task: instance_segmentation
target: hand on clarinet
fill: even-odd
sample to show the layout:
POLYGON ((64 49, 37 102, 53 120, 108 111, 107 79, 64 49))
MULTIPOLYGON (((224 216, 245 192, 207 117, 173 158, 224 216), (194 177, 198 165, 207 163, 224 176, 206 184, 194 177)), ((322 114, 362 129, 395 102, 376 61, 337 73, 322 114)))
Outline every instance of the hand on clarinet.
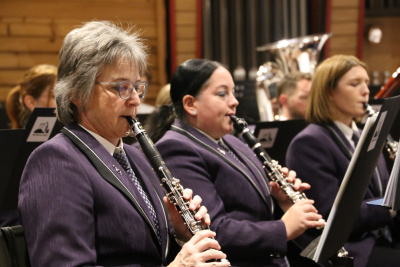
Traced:
POLYGON ((288 209, 282 217, 281 219, 284 223, 286 228, 287 236, 288 241, 298 237, 306 230, 309 228, 314 228, 326 226, 324 221, 319 221, 322 217, 317 210, 313 205, 314 201, 310 199, 306 199, 304 200, 300 200, 296 202, 293 206, 288 209))
MULTIPOLYGON (((206 230, 199 231, 193 236, 186 226, 181 216, 173 203, 171 203, 166 196, 163 199, 166 205, 171 223, 175 231, 177 239, 187 243, 185 243, 173 262, 169 265, 170 267, 196 266, 230 266, 230 262, 214 262, 206 263, 207 261, 215 259, 225 259, 227 255, 220 251, 220 246, 217 241, 212 238, 216 235, 214 231, 206 230)), ((202 201, 201 197, 197 196, 197 195, 192 198, 193 193, 191 189, 183 189, 183 196, 189 203, 190 210, 195 211, 195 220, 201 220, 203 225, 210 225, 211 221, 208 213, 206 207, 200 205, 202 201)))
MULTIPOLYGON (((288 197, 278 184, 274 182, 270 182, 271 192, 272 195, 277 201, 282 210, 285 212, 293 205, 293 203, 288 197)), ((302 192, 310 188, 310 185, 307 183, 302 183, 301 179, 296 178, 296 172, 292 170, 290 171, 285 167, 281 169, 281 172, 286 175, 287 179, 286 179, 288 182, 293 184, 293 188, 297 191, 302 192)))

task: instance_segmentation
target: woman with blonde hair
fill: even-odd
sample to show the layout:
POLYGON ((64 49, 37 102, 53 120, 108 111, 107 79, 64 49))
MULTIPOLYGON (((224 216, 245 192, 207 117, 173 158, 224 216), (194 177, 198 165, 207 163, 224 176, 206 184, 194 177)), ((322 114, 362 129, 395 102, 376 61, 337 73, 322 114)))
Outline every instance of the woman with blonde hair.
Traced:
MULTIPOLYGON (((352 56, 338 55, 327 59, 318 67, 314 76, 311 91, 308 98, 306 113, 306 119, 310 124, 292 140, 286 155, 286 163, 289 168, 295 170, 298 176, 311 185, 311 189, 307 191, 307 197, 315 200, 315 207, 323 217, 327 219, 347 169, 361 131, 357 127, 354 119, 365 115, 365 110, 363 104, 368 102, 370 92, 368 87, 369 81, 366 64, 352 56)), ((393 224, 392 219, 397 214, 385 209, 367 206, 366 202, 371 199, 383 196, 389 176, 383 156, 381 156, 355 221, 352 232, 347 242, 344 246, 348 251, 350 257, 354 257, 354 266, 376 266, 374 262, 374 252, 378 244, 387 242, 382 236, 390 241, 390 235, 386 226, 393 224)), ((383 253, 389 253, 389 257, 378 257, 381 266, 398 266, 400 253, 389 248, 383 253)), ((305 247, 316 237, 316 233, 307 230, 297 241, 305 247)))
POLYGON ((55 102, 53 90, 57 79, 57 69, 55 66, 42 64, 33 67, 26 72, 21 82, 9 92, 6 102, 6 106, 7 112, 12 124, 12 128, 23 128, 25 125, 31 113, 35 107, 55 107, 55 102))

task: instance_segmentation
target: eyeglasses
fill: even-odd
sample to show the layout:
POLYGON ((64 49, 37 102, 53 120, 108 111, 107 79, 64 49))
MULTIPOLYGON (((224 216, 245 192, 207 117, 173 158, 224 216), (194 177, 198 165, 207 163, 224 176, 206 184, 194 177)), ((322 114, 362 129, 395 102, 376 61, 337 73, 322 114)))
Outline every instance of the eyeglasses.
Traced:
POLYGON ((140 81, 136 84, 135 84, 130 81, 124 81, 115 83, 111 82, 96 82, 96 84, 108 85, 112 85, 112 89, 119 91, 119 95, 121 99, 127 99, 132 95, 133 91, 134 88, 137 93, 139 99, 143 99, 145 97, 148 87, 148 82, 144 81, 140 81))

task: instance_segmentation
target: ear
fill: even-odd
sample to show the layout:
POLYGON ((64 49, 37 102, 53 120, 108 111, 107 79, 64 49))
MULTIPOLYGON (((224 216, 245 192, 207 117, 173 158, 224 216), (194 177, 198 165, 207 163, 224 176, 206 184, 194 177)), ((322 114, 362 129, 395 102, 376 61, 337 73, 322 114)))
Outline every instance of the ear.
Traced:
POLYGON ((196 100, 193 96, 189 95, 185 95, 182 100, 184 110, 189 114, 194 115, 195 115, 197 111, 196 108, 196 100))
POLYGON ((284 94, 280 94, 282 95, 279 95, 279 101, 281 105, 282 106, 286 106, 287 104, 288 99, 288 95, 284 94))
POLYGON ((32 112, 36 105, 36 100, 30 95, 26 95, 23 100, 24 103, 27 108, 32 112))

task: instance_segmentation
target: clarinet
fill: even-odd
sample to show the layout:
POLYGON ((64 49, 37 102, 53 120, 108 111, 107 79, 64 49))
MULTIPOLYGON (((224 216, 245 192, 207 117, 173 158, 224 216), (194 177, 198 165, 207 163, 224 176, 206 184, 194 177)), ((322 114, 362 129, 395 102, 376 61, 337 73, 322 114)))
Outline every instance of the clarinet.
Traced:
MULTIPOLYGON (((149 137, 139 121, 136 120, 129 116, 126 117, 126 118, 145 155, 149 161, 154 171, 158 177, 169 201, 174 204, 182 218, 186 226, 193 236, 197 232, 203 230, 207 230, 210 228, 206 225, 202 227, 200 221, 196 220, 194 211, 189 209, 189 204, 183 197, 183 188, 180 183, 179 179, 174 178, 165 164, 159 152, 152 141, 149 137)), ((227 261, 227 259, 220 260, 214 260, 219 262, 223 261, 227 261)))
MULTIPOLYGON (((288 182, 285 174, 281 172, 281 167, 278 162, 272 159, 271 158, 258 141, 255 136, 251 133, 247 127, 247 123, 244 119, 236 117, 237 116, 229 115, 232 121, 235 129, 239 134, 241 134, 247 145, 254 151, 256 155, 263 165, 264 170, 266 171, 271 180, 279 185, 293 203, 295 203, 300 200, 308 199, 304 193, 301 193, 293 188, 293 184, 288 182)), ((343 246, 339 251, 337 257, 347 257, 348 253, 343 246)), ((317 230, 322 230, 324 227, 318 227, 317 230)), ((321 219, 318 221, 326 221, 321 219)))
MULTIPOLYGON (((393 139, 393 137, 389 134, 387 138, 385 146, 389 154, 389 158, 393 160, 396 158, 397 154, 398 147, 399 143, 393 139)), ((366 103, 363 103, 363 106, 369 118, 370 117, 376 112, 372 109, 372 107, 366 103)))

